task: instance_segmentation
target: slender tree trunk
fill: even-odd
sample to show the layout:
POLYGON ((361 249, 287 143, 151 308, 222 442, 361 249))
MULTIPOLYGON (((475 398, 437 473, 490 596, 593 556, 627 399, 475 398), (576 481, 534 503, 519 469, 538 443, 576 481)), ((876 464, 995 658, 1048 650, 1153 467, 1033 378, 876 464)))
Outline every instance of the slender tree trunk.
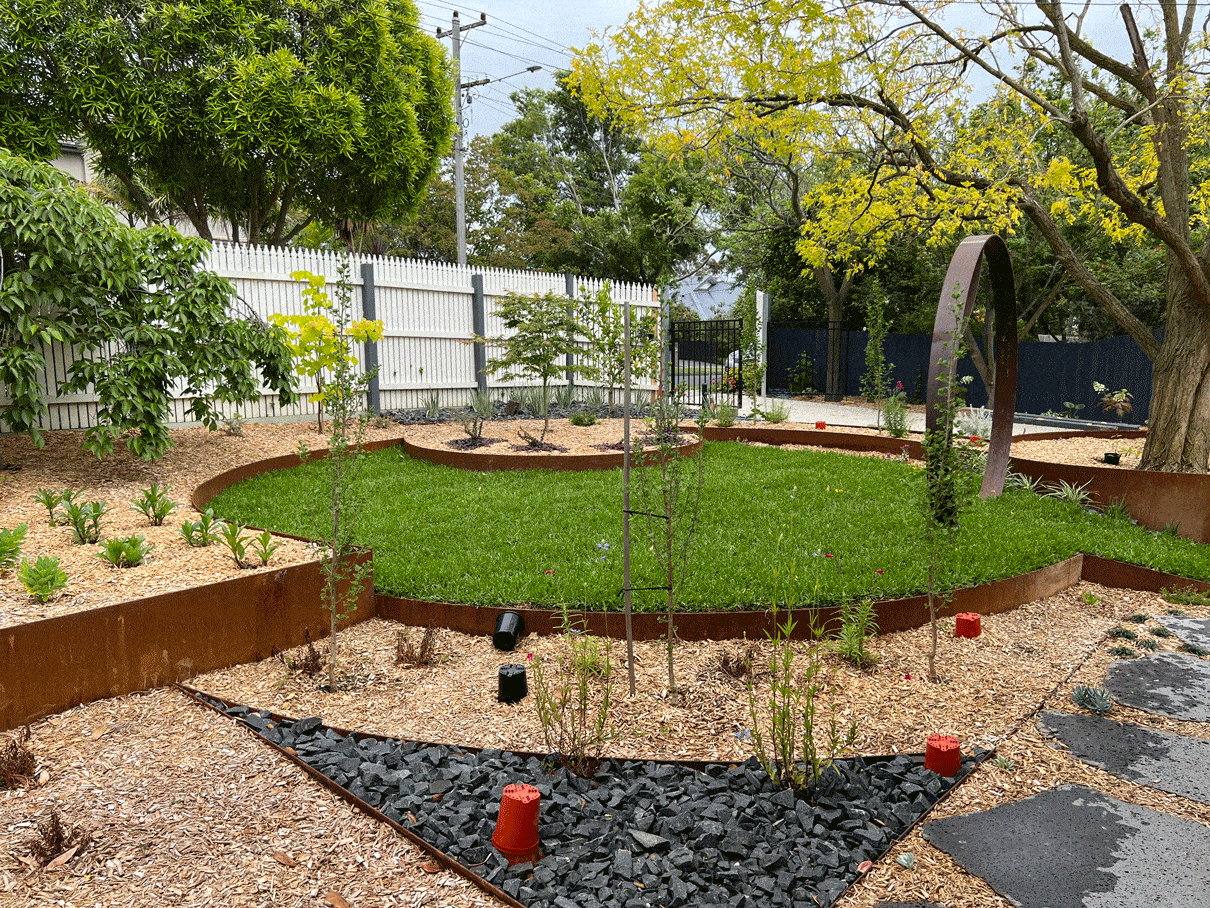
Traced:
POLYGON ((1210 455, 1210 322, 1179 270, 1169 267, 1169 305, 1164 340, 1154 365, 1148 435, 1139 469, 1172 472, 1207 472, 1210 455))

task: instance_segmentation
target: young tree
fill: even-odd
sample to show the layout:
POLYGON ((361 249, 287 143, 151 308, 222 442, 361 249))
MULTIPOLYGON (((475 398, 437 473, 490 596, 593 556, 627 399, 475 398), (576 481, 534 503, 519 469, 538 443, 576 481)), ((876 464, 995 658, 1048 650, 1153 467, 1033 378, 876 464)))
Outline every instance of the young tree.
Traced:
POLYGON ((380 340, 383 333, 383 321, 362 319, 352 323, 342 305, 343 300, 333 302, 324 289, 326 278, 299 270, 291 275, 295 280, 305 281, 307 286, 303 291, 305 315, 273 314, 272 322, 287 330, 289 346, 299 372, 315 381, 318 390, 311 398, 317 402, 317 431, 323 433, 323 417, 325 404, 331 404, 333 412, 343 412, 349 408, 335 399, 348 392, 347 382, 335 381, 339 377, 351 372, 358 362, 352 351, 352 344, 380 340))
POLYGON ((415 204, 448 144, 452 130, 450 74, 441 45, 421 28, 413 0, 251 0, 237 4, 223 0, 14 0, 0 14, 5 53, 0 53, 0 93, 16 74, 28 74, 16 95, 17 111, 0 121, 19 138, 45 134, 46 106, 56 113, 61 131, 81 138, 96 155, 99 169, 120 181, 148 220, 154 222, 158 210, 147 190, 167 197, 208 240, 215 220, 230 224, 235 240, 283 244, 313 219, 331 226, 405 213, 415 204))
POLYGON ((103 457, 120 438, 135 455, 148 459, 160 457, 171 444, 167 428, 173 382, 181 381, 191 416, 216 429, 220 414, 215 402, 238 404, 259 398, 261 382, 276 391, 284 405, 293 401, 293 371, 283 332, 259 321, 233 318, 234 291, 227 281, 199 268, 207 244, 161 227, 138 230, 120 224, 111 208, 95 200, 52 167, 0 153, 0 385, 8 400, 0 406, 0 418, 12 432, 27 432, 40 446, 39 418, 48 412, 38 375, 46 369, 46 347, 54 342, 74 346, 82 352, 57 390, 82 392, 92 386, 98 399, 97 425, 87 431, 84 447, 103 457))
POLYGON ((928 224, 933 242, 945 242, 958 232, 1013 232, 1024 219, 1030 222, 1074 281, 1132 336, 1154 362, 1150 428, 1141 469, 1206 472, 1210 455, 1210 244, 1203 235, 1210 197, 1200 189, 1209 158, 1210 108, 1201 75, 1207 61, 1207 35, 1193 27, 1206 15, 1196 0, 1162 3, 1140 29, 1129 6, 1121 6, 1118 32, 1131 53, 1119 60, 1093 45, 1084 13, 1069 13, 1060 1, 995 5, 983 35, 947 27, 944 2, 921 7, 907 0, 840 1, 825 7, 787 0, 750 3, 667 0, 636 12, 612 40, 613 59, 602 46, 591 47, 575 64, 576 82, 593 111, 603 105, 646 131, 701 144, 761 122, 770 154, 783 154, 791 138, 799 152, 846 162, 809 199, 820 215, 805 226, 801 249, 809 261, 883 254, 906 223, 928 224), (1136 238, 1164 251, 1167 266, 1162 343, 1083 258, 1072 234, 1091 227, 1113 238, 1136 238), (961 89, 976 70, 995 80, 996 92, 972 119, 961 89), (1056 134, 1074 139, 1071 155, 1040 156, 1038 145, 1056 134))
MULTIPOLYGON (((566 354, 576 352, 582 334, 572 310, 573 302, 566 297, 550 292, 543 295, 508 295, 497 300, 496 313, 509 333, 495 338, 476 337, 475 341, 491 343, 503 351, 489 362, 487 371, 500 374, 504 379, 535 378, 540 380, 544 399, 549 400, 549 382, 565 373, 566 354)), ((543 439, 549 428, 549 410, 544 416, 543 439)))

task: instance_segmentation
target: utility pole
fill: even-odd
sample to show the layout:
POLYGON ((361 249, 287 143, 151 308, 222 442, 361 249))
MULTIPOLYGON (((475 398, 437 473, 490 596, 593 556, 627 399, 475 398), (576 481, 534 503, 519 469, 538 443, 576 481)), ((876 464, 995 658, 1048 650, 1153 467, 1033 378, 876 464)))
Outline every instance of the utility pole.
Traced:
POLYGON ((486 13, 481 13, 478 21, 461 26, 458 11, 453 11, 451 27, 448 31, 437 28, 436 33, 438 40, 447 36, 451 37, 454 83, 456 127, 455 140, 455 174, 457 261, 459 265, 466 265, 466 235, 465 212, 464 166, 464 133, 462 109, 462 92, 465 87, 460 80, 460 58, 461 32, 488 24, 486 13))

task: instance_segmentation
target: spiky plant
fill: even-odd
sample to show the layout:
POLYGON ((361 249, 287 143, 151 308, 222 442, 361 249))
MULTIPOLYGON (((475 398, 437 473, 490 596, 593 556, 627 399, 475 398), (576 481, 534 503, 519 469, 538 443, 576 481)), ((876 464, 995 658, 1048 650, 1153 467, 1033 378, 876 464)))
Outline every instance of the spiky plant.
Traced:
POLYGON ((1075 703, 1082 708, 1099 715, 1105 715, 1113 709, 1113 701, 1108 691, 1103 688, 1080 685, 1075 685, 1072 689, 1072 698, 1075 703))

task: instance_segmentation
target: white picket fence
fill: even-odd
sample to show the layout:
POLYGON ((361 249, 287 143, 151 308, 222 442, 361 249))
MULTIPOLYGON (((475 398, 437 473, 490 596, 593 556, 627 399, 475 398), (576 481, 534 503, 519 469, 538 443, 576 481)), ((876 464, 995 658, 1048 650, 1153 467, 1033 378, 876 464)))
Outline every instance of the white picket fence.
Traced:
MULTIPOLYGON (((362 317, 365 294, 362 265, 372 265, 375 316, 384 323, 384 336, 377 344, 380 410, 422 407, 424 397, 438 391, 442 406, 466 405, 477 386, 473 344, 473 274, 483 275, 487 337, 505 333, 495 310, 495 298, 510 294, 566 293, 566 277, 561 274, 483 268, 377 256, 349 255, 349 277, 355 318, 362 317)), ((205 266, 233 283, 238 297, 265 322, 275 313, 303 315, 302 284, 290 276, 300 270, 324 275, 331 284, 339 280, 342 255, 316 250, 214 243, 205 266)), ((57 386, 76 357, 86 354, 60 344, 45 347, 46 367, 41 378, 49 410, 40 422, 43 429, 82 429, 96 424, 96 398, 88 393, 58 395, 57 386)), ((265 421, 307 419, 317 410, 308 397, 317 389, 305 379, 300 379, 301 402, 282 408, 271 393, 238 409, 244 419, 265 421)), ((630 300, 635 320, 659 310, 658 294, 651 285, 610 283, 614 301, 630 300)), ((189 425, 186 414, 189 401, 176 388, 169 424, 189 425)), ((575 277, 574 287, 595 294, 606 282, 575 277)), ((503 382, 489 377, 489 389, 527 385, 527 381, 503 382)))

